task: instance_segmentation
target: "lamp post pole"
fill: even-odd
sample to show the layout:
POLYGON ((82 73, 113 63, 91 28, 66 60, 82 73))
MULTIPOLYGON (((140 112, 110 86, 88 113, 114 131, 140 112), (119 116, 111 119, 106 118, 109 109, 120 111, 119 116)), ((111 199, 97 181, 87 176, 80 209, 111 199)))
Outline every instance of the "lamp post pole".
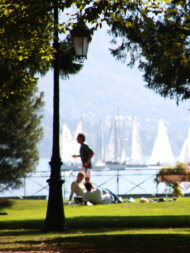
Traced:
POLYGON ((58 20, 58 6, 57 1, 54 1, 54 32, 53 47, 55 52, 54 55, 54 66, 53 64, 54 73, 53 78, 54 82, 53 105, 53 138, 52 155, 50 163, 51 170, 50 179, 48 179, 49 189, 48 205, 45 223, 44 230, 48 231, 59 230, 64 230, 66 227, 66 222, 64 212, 63 204, 62 189, 62 184, 65 182, 61 178, 61 166, 62 164, 60 156, 59 135, 59 57, 58 53, 59 45, 58 20))
MULTIPOLYGON (((60 156, 59 131, 59 69, 59 40, 58 17, 58 1, 56 0, 54 2, 54 36, 53 40, 54 56, 54 66, 53 64, 54 73, 53 77, 54 81, 53 106, 53 138, 52 155, 50 163, 51 171, 50 177, 47 181, 49 185, 49 193, 47 211, 45 223, 44 228, 45 231, 53 231, 64 230, 67 228, 66 221, 64 213, 63 199, 62 192, 62 185, 64 182, 61 178, 61 168, 62 162, 60 156)), ((75 48, 76 56, 80 58, 86 58, 88 47, 88 43, 90 39, 90 31, 87 26, 83 24, 78 26, 72 31, 72 35, 74 43, 75 48)))

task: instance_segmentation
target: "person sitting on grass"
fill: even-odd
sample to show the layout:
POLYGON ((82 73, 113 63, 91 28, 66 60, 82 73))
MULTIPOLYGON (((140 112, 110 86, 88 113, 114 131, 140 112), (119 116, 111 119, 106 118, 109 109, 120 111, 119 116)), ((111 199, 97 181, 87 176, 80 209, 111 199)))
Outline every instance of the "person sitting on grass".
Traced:
POLYGON ((74 194, 76 195, 75 200, 76 203, 81 203, 82 201, 82 197, 85 190, 85 186, 83 181, 85 174, 83 171, 80 171, 77 176, 76 181, 72 182, 71 187, 71 191, 69 199, 69 203, 71 203, 72 198, 74 194))
POLYGON ((119 203, 123 202, 122 199, 119 198, 114 194, 110 191, 108 190, 103 190, 99 188, 98 188, 95 190, 93 190, 93 186, 91 182, 86 182, 85 185, 87 192, 86 191, 83 195, 83 200, 85 205, 86 204, 89 202, 95 205, 98 204, 104 204, 119 203))

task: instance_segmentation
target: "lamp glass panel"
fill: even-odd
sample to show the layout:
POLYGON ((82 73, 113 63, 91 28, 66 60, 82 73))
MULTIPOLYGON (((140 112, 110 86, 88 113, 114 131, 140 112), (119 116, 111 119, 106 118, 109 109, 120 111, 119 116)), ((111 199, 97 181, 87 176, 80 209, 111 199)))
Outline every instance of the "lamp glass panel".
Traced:
POLYGON ((88 38, 78 37, 74 37, 73 39, 74 45, 76 56, 81 57, 85 57, 87 56, 88 46, 88 38))

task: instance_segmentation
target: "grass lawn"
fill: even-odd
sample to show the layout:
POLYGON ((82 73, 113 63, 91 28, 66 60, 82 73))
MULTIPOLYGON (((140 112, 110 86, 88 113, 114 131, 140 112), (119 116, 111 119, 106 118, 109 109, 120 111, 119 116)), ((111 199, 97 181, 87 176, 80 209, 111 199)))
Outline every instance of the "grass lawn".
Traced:
POLYGON ((128 203, 92 206, 87 206, 73 205, 64 207, 66 219, 69 228, 67 231, 46 233, 42 231, 44 220, 46 215, 47 201, 41 200, 14 200, 4 205, 0 204, 0 212, 6 212, 8 215, 0 215, 0 252, 152 252, 156 253, 169 252, 190 252, 190 198, 180 198, 174 202, 140 203, 137 198, 136 203, 128 203))

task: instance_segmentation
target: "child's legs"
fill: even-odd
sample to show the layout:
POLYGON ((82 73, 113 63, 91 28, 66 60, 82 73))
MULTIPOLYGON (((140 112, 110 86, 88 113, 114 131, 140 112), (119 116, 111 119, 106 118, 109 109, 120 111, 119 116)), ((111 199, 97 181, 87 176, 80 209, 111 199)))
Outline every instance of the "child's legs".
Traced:
POLYGON ((91 169, 84 167, 80 170, 84 172, 85 172, 85 180, 86 182, 90 182, 91 170, 91 169))
POLYGON ((88 168, 85 175, 85 180, 86 182, 90 182, 91 171, 92 170, 88 168))
POLYGON ((82 167, 80 171, 85 172, 83 173, 87 173, 85 171, 85 167, 82 167))

